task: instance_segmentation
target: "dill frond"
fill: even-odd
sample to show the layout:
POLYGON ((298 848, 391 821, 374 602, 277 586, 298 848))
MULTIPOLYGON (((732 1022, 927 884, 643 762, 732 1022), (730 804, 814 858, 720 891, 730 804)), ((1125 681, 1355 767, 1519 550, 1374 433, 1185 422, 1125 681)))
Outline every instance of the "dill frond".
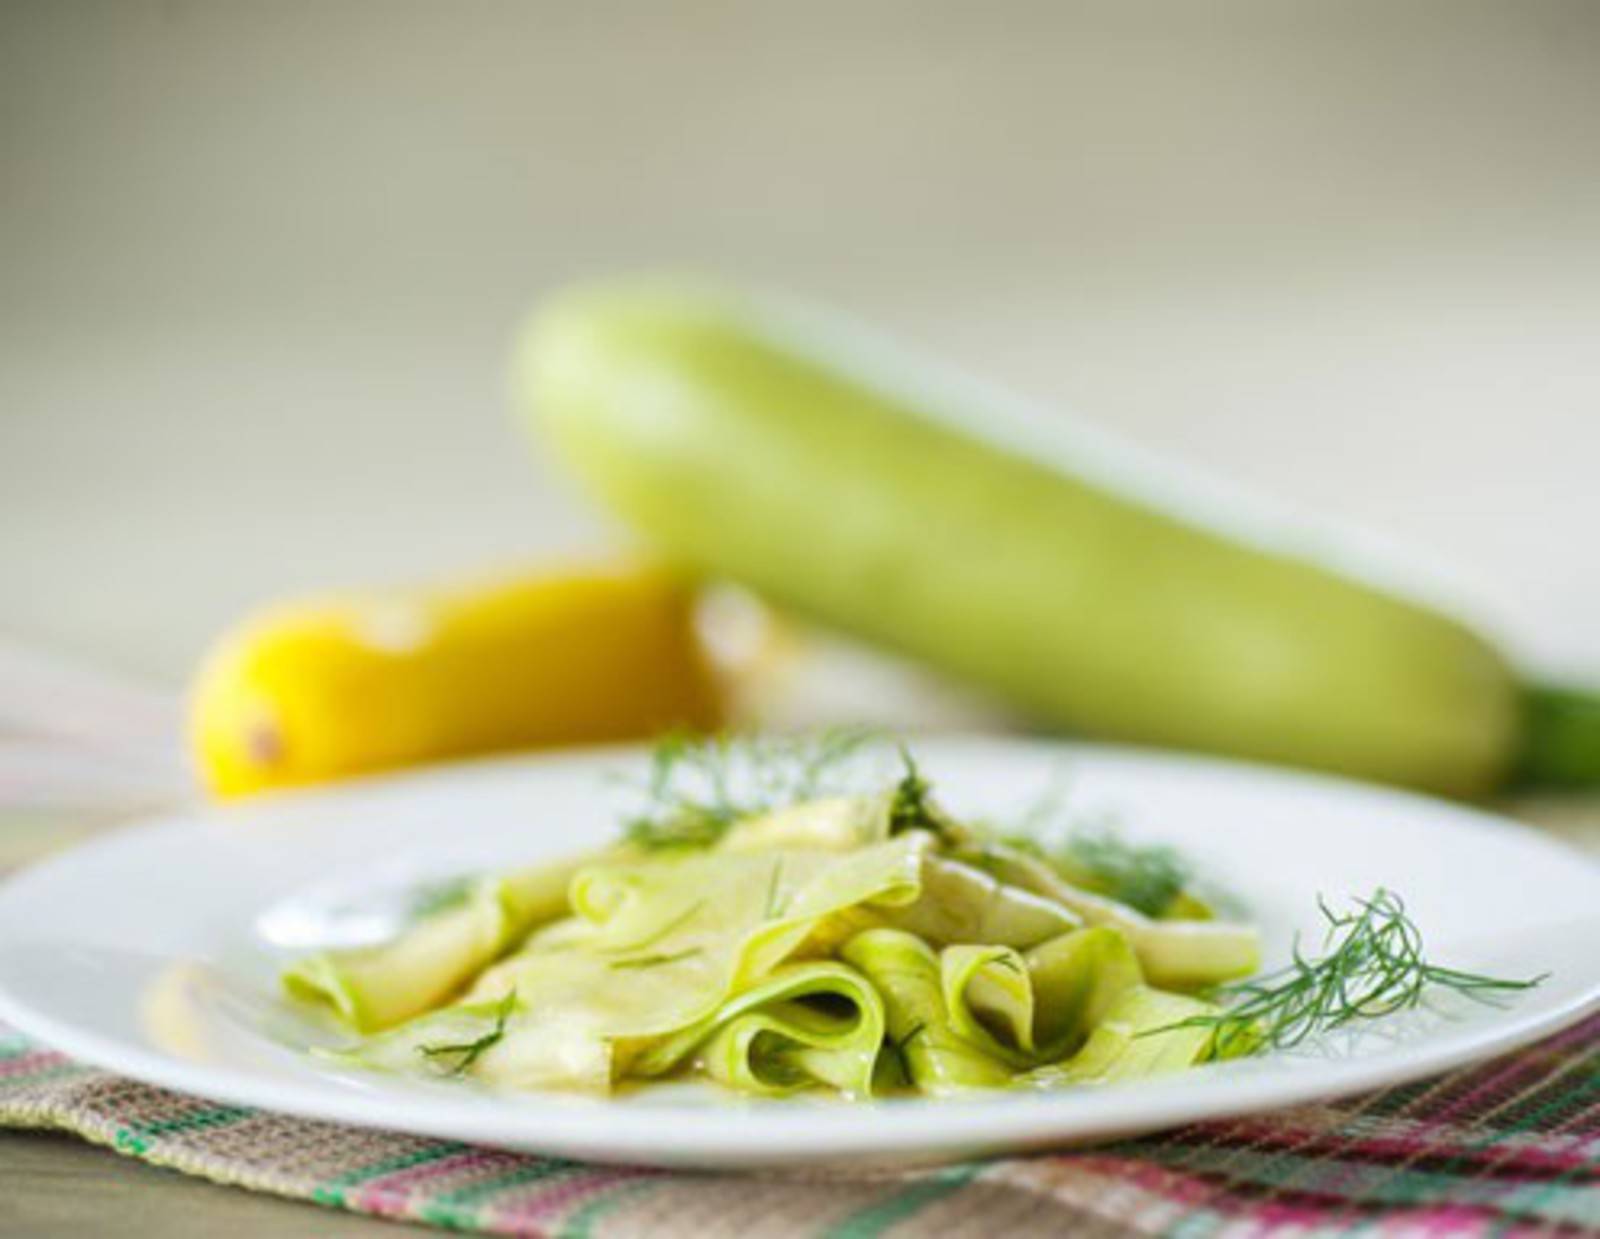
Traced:
POLYGON ((1108 826, 1082 828, 1069 836, 1055 860, 1069 879, 1156 918, 1162 915, 1194 880, 1190 863, 1170 846, 1133 844, 1108 826))
POLYGON ((704 953, 702 948, 695 947, 669 953, 650 955, 612 961, 607 965, 614 970, 651 968, 698 956, 704 953))
MULTIPOLYGON (((999 842, 1044 862, 1076 887, 1111 898, 1153 918, 1188 914, 1176 911, 1183 903, 1181 897, 1193 889, 1197 877, 1192 863, 1171 846, 1134 843, 1126 838, 1111 821, 1072 811, 1067 804, 1064 786, 1058 778, 1028 807, 996 836, 999 842)), ((1193 901, 1194 908, 1205 907, 1198 899, 1193 901)))
POLYGON ((441 1065, 445 1075, 461 1076, 490 1048, 505 1037, 507 1023, 516 1006, 516 990, 507 993, 495 1010, 495 1021, 493 1027, 483 1035, 469 1042, 418 1045, 417 1052, 431 1061, 454 1056, 455 1061, 441 1065))
POLYGON ((476 875, 463 875, 438 881, 421 884, 410 891, 407 900, 406 915, 408 920, 421 920, 461 906, 469 900, 478 880, 476 875))
POLYGON ((783 861, 781 857, 774 864, 769 879, 764 908, 764 920, 770 920, 774 919, 780 914, 782 902, 780 897, 783 868, 783 861))
POLYGON ((641 788, 644 805, 623 822, 625 839, 643 849, 702 848, 714 845, 737 821, 796 803, 849 791, 850 766, 865 746, 878 737, 874 731, 858 728, 838 728, 803 737, 671 734, 659 741, 652 753, 650 770, 641 788))
POLYGON ((1431 988, 1449 989, 1484 1002, 1492 994, 1526 990, 1542 982, 1547 974, 1526 980, 1505 979, 1438 966, 1425 959, 1423 937, 1398 894, 1380 886, 1370 897, 1353 899, 1354 909, 1336 913, 1320 895, 1317 904, 1326 924, 1322 953, 1312 958, 1304 954, 1297 935, 1289 965, 1258 978, 1223 987, 1216 996, 1226 1005, 1220 1012, 1196 1016, 1167 1027, 1206 1027, 1214 1030, 1215 1057, 1297 1046, 1311 1036, 1417 1007, 1431 988))
POLYGON ((952 843, 963 841, 968 834, 932 800, 932 784, 925 778, 908 748, 902 743, 899 748, 903 772, 892 793, 888 812, 890 836, 897 835, 907 830, 918 829, 929 832, 945 842, 952 843))

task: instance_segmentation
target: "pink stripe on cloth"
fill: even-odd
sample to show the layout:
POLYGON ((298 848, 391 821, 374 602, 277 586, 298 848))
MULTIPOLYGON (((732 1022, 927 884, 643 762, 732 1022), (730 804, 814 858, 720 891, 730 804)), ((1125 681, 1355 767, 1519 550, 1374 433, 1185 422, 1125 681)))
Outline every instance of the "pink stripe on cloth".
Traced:
POLYGON ((1500 1237, 1529 1235, 1537 1229, 1520 1223, 1509 1223, 1490 1209, 1468 1205, 1438 1205, 1398 1210, 1377 1222, 1379 1234, 1409 1237, 1416 1236, 1446 1236, 1456 1239, 1460 1237, 1493 1234, 1500 1237))
POLYGON ((528 1196, 504 1206, 496 1206, 493 1217, 516 1228, 516 1233, 527 1233, 525 1228, 569 1211, 586 1200, 612 1188, 644 1178, 657 1177, 648 1172, 639 1171, 575 1168, 574 1178, 553 1187, 548 1183, 530 1187, 528 1196))
MULTIPOLYGON (((1268 1150, 1316 1150, 1320 1155, 1349 1154, 1368 1160, 1385 1157, 1418 1157, 1430 1146, 1407 1131, 1366 1137, 1350 1137, 1335 1130, 1310 1132, 1259 1121, 1230 1126, 1229 1136, 1268 1150)), ((1446 1155, 1453 1161, 1471 1160, 1478 1155, 1502 1165, 1529 1170, 1562 1173, 1587 1167, 1599 1137, 1583 1138, 1563 1148, 1552 1147, 1549 1138, 1541 1135, 1518 1147, 1505 1139, 1477 1150, 1452 1144, 1446 1155)))
POLYGON ((388 1216, 400 1216, 406 1213, 417 1188, 429 1186, 435 1179, 445 1179, 474 1166, 497 1168, 515 1166, 519 1160, 514 1155, 476 1148, 468 1148, 458 1153, 427 1163, 388 1174, 363 1185, 349 1197, 352 1207, 388 1216))
POLYGON ((1197 1175, 1173 1170, 1159 1164, 1134 1158, 1091 1155, 1069 1155, 1059 1155, 1059 1159, 1077 1169, 1089 1171, 1120 1183, 1130 1183, 1165 1199, 1188 1205, 1202 1205, 1212 1193, 1210 1186, 1197 1175))
POLYGON ((17 1058, 6 1061, 0 1061, 0 1078, 7 1078, 32 1074, 48 1067, 68 1065, 70 1061, 66 1055, 51 1050, 43 1050, 27 1053, 17 1058))
MULTIPOLYGON (((1538 1069, 1523 1055, 1511 1055, 1504 1067, 1428 1116, 1427 1120, 1411 1136, 1416 1151, 1420 1152, 1430 1144, 1439 1130, 1465 1111, 1475 1102, 1520 1074, 1530 1074, 1538 1069)), ((1547 1054, 1593 1037, 1594 1029, 1590 1021, 1584 1020, 1541 1043, 1539 1049, 1547 1054)))

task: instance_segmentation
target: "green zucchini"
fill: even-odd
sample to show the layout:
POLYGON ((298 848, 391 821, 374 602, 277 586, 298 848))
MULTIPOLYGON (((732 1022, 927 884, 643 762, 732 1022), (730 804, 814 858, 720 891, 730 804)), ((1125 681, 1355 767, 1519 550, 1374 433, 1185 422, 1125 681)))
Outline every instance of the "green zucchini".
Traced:
POLYGON ((1002 694, 1045 724, 1099 737, 1189 748, 1299 765, 1470 798, 1496 789, 1518 764, 1525 701, 1512 667, 1481 637, 1455 620, 1252 532, 1250 517, 1194 502, 1178 487, 1070 430, 1061 442, 1028 441, 1006 400, 851 335, 818 331, 814 320, 714 286, 647 281, 582 287, 554 298, 532 321, 517 348, 516 398, 575 472, 656 550, 683 565, 748 585, 771 599, 1002 694))

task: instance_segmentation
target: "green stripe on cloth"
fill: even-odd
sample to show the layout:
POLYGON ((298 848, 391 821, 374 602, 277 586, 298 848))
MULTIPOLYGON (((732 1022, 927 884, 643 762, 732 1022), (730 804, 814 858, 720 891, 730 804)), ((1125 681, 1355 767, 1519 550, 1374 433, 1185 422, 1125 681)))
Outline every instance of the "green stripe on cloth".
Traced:
POLYGON ((142 1137, 156 1137, 205 1128, 221 1128, 254 1114, 253 1110, 235 1107, 206 1107, 175 1118, 142 1122, 131 1125, 129 1129, 142 1137))
POLYGON ((875 1203, 830 1228, 826 1233, 830 1239, 876 1239, 894 1226, 911 1218, 918 1212, 936 1201, 957 1191, 981 1172, 982 1166, 970 1164, 946 1168, 897 1190, 886 1199, 875 1203))
POLYGON ((580 1205, 566 1220, 562 1233, 562 1239, 593 1239, 595 1229, 605 1218, 624 1206, 632 1203, 645 1194, 661 1187, 660 1182, 652 1179, 638 1179, 615 1187, 606 1193, 592 1198, 580 1205))
POLYGON ((453 1214, 464 1206, 476 1204, 510 1188, 549 1180, 557 1176, 573 1174, 575 1170, 571 1163, 541 1160, 521 1163, 508 1170, 491 1176, 462 1188, 443 1192, 431 1199, 423 1217, 436 1210, 453 1214))
POLYGON ((430 1143, 420 1149, 412 1149, 342 1173, 318 1185, 313 1191, 313 1198, 322 1203, 341 1205, 345 1204, 347 1192, 378 1178, 438 1161, 466 1150, 469 1146, 456 1142, 430 1143))

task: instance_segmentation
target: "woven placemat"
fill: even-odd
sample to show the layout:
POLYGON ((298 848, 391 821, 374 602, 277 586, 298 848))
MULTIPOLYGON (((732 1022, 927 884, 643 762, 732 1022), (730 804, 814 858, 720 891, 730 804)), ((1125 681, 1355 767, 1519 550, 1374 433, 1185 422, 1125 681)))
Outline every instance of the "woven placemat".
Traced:
POLYGON ((143 1160, 221 1182, 364 1213, 474 1231, 534 1236, 704 1236, 1052 1235, 1321 1233, 1486 1234, 1600 1233, 1600 1020, 1599 1015, 1527 1050, 1450 1075, 1337 1103, 1182 1129, 1170 1134, 1078 1152, 962 1164, 933 1170, 743 1176, 680 1173, 592 1166, 392 1133, 376 1132, 217 1104, 117 1078, 0 1029, 0 1125, 65 1130, 143 1160))

